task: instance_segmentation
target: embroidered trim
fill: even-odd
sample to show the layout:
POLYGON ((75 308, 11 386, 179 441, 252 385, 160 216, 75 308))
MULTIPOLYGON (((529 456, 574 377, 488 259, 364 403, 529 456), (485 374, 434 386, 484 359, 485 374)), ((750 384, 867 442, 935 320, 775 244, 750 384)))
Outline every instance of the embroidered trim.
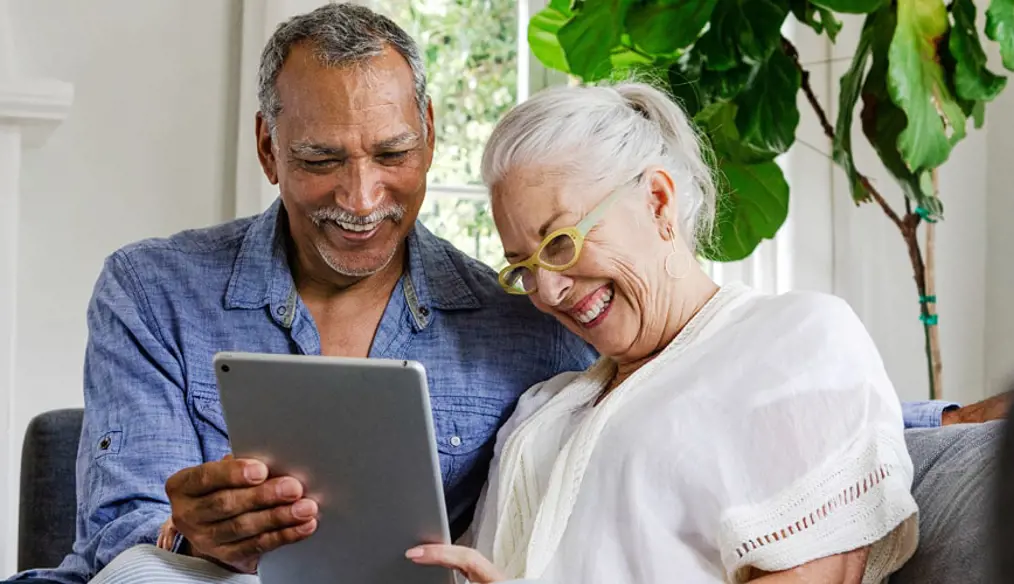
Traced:
POLYGON ((824 519, 836 510, 851 503, 890 476, 892 465, 884 463, 861 480, 845 489, 834 498, 830 499, 819 508, 798 520, 794 523, 782 528, 778 531, 751 539, 744 542, 735 550, 740 560, 752 551, 769 544, 776 543, 805 530, 812 526, 818 521, 824 519))

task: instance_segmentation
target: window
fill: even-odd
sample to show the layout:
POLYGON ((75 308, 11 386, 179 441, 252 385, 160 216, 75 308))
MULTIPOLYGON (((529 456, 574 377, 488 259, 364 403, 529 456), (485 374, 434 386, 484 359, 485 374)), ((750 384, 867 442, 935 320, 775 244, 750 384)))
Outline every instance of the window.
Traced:
POLYGON ((437 235, 448 240, 460 249, 494 268, 504 265, 501 246, 492 221, 486 191, 481 182, 480 165, 483 148, 496 123, 513 106, 527 96, 528 49, 518 23, 527 21, 527 1, 512 0, 373 0, 374 7, 394 20, 413 36, 422 52, 435 114, 436 136, 435 158, 429 176, 428 194, 419 219, 437 235))

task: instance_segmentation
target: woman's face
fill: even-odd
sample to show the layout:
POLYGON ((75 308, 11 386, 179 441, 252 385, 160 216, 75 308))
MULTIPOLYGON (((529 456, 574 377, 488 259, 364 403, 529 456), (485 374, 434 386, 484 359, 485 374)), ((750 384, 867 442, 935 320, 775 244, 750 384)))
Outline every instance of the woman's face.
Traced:
MULTIPOLYGON (((600 354, 620 360, 639 358, 655 350, 663 338, 672 298, 673 281, 665 272, 665 259, 672 251, 669 226, 675 224, 675 204, 672 179, 662 170, 647 172, 642 180, 618 187, 624 191, 587 235, 577 263, 562 273, 535 268, 537 290, 529 296, 538 309, 555 317, 569 329, 594 346, 600 354)), ((575 226, 589 212, 615 190, 605 187, 581 185, 560 172, 545 168, 514 169, 492 189, 493 216, 503 244, 507 261, 511 263, 526 260, 539 246, 546 235, 559 228, 575 226)))

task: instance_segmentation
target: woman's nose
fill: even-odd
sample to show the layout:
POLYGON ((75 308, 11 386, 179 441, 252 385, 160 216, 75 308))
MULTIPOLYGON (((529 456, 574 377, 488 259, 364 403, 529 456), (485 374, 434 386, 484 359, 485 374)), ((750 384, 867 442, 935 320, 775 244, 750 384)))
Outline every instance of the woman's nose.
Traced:
POLYGON ((569 277, 560 272, 551 271, 543 268, 536 269, 537 289, 536 293, 544 303, 550 306, 557 306, 563 301, 572 285, 573 280, 569 277))

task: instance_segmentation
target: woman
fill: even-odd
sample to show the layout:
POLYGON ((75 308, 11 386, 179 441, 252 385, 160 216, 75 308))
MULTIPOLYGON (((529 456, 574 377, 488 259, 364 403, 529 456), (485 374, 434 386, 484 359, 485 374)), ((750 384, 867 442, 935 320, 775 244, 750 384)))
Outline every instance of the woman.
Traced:
POLYGON ((476 550, 454 546, 421 546, 406 553, 415 562, 455 567, 475 583, 527 577, 557 584, 639 584, 681 582, 878 582, 902 565, 917 546, 916 505, 910 494, 912 467, 904 442, 900 406, 873 343, 854 313, 840 299, 815 293, 763 295, 739 285, 717 286, 694 260, 696 247, 708 237, 714 215, 715 191, 695 135, 681 109, 660 92, 640 83, 609 87, 564 88, 543 92, 515 108, 496 128, 484 153, 483 174, 492 194, 493 213, 510 265, 501 272, 501 283, 509 293, 522 294, 595 347, 603 358, 586 372, 560 375, 528 390, 498 437, 488 483, 475 520, 476 550))

